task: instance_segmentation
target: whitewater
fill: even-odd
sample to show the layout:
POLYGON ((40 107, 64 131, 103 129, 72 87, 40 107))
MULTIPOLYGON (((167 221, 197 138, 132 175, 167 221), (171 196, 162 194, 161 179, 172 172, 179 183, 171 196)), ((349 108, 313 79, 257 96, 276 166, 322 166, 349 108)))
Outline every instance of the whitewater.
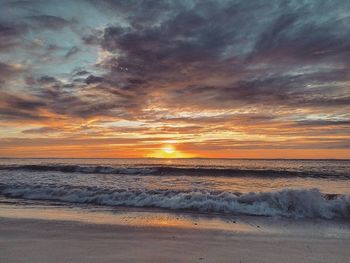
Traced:
POLYGON ((319 218, 330 219, 337 218, 350 219, 350 160, 242 160, 220 159, 64 159, 0 159, 0 198, 15 200, 41 200, 49 203, 60 202, 64 205, 77 206, 84 204, 99 206, 156 208, 172 210, 186 210, 194 212, 217 213, 240 215, 298 218, 319 218))

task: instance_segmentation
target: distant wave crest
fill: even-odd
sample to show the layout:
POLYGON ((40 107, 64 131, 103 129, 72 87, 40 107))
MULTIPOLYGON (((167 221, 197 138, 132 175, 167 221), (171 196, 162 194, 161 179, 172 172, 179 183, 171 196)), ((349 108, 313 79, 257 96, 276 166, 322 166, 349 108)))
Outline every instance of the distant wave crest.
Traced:
POLYGON ((8 170, 17 171, 19 170, 31 172, 57 172, 72 173, 103 174, 146 174, 151 173, 156 171, 156 169, 152 168, 127 167, 117 167, 97 165, 82 165, 56 164, 51 165, 0 165, 0 170, 8 170))
POLYGON ((225 176, 229 177, 240 176, 269 177, 308 177, 323 178, 334 177, 347 179, 350 178, 350 174, 333 171, 332 173, 326 172, 289 170, 257 169, 236 168, 224 167, 188 167, 166 166, 150 166, 140 167, 136 166, 128 167, 120 166, 120 167, 97 165, 54 164, 40 165, 34 164, 36 165, 0 165, 0 170, 2 170, 36 172, 52 172, 75 173, 98 174, 111 174, 144 175, 167 175, 176 176, 176 175, 183 176, 185 175, 190 176, 225 176))
POLYGON ((206 212, 253 215, 268 216, 277 216, 295 218, 350 218, 350 195, 325 195, 316 189, 305 190, 299 189, 286 189, 274 192, 264 192, 243 194, 230 192, 188 191, 162 190, 142 190, 104 189, 96 187, 89 187, 26 185, 0 185, 0 195, 12 198, 19 198, 35 200, 46 200, 59 201, 73 203, 115 206, 148 207, 153 207, 177 210, 188 210, 206 212))

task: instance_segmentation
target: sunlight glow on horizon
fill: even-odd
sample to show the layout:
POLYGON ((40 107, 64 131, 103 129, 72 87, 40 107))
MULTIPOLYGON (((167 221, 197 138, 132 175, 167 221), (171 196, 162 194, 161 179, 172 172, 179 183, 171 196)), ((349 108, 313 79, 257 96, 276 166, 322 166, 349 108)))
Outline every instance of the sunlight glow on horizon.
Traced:
POLYGON ((160 148, 155 150, 151 153, 146 155, 146 157, 157 158, 192 158, 195 156, 178 150, 177 150, 175 146, 170 144, 166 144, 160 148))

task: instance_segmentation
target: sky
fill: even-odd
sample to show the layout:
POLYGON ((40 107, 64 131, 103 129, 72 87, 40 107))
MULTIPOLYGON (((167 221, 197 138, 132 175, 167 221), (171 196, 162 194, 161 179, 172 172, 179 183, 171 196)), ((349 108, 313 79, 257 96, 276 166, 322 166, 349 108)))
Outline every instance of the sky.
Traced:
POLYGON ((0 157, 112 157, 116 158, 157 157, 185 158, 190 157, 235 158, 350 158, 350 1, 336 0, 222 0, 218 1, 194 0, 144 0, 39 0, 17 1, 0 0, 0 157))

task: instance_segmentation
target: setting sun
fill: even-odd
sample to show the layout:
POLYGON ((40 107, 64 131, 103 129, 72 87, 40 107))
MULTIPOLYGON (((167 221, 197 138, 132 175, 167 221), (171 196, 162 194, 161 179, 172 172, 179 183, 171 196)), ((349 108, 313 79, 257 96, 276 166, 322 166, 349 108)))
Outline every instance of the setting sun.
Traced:
POLYGON ((150 154, 146 157, 157 158, 189 158, 193 157, 191 154, 185 153, 176 149, 174 145, 167 144, 162 147, 157 149, 156 149, 150 154))
POLYGON ((170 145, 166 145, 168 146, 164 146, 162 149, 162 151, 166 152, 164 153, 171 154, 175 152, 175 151, 174 147, 170 145))

